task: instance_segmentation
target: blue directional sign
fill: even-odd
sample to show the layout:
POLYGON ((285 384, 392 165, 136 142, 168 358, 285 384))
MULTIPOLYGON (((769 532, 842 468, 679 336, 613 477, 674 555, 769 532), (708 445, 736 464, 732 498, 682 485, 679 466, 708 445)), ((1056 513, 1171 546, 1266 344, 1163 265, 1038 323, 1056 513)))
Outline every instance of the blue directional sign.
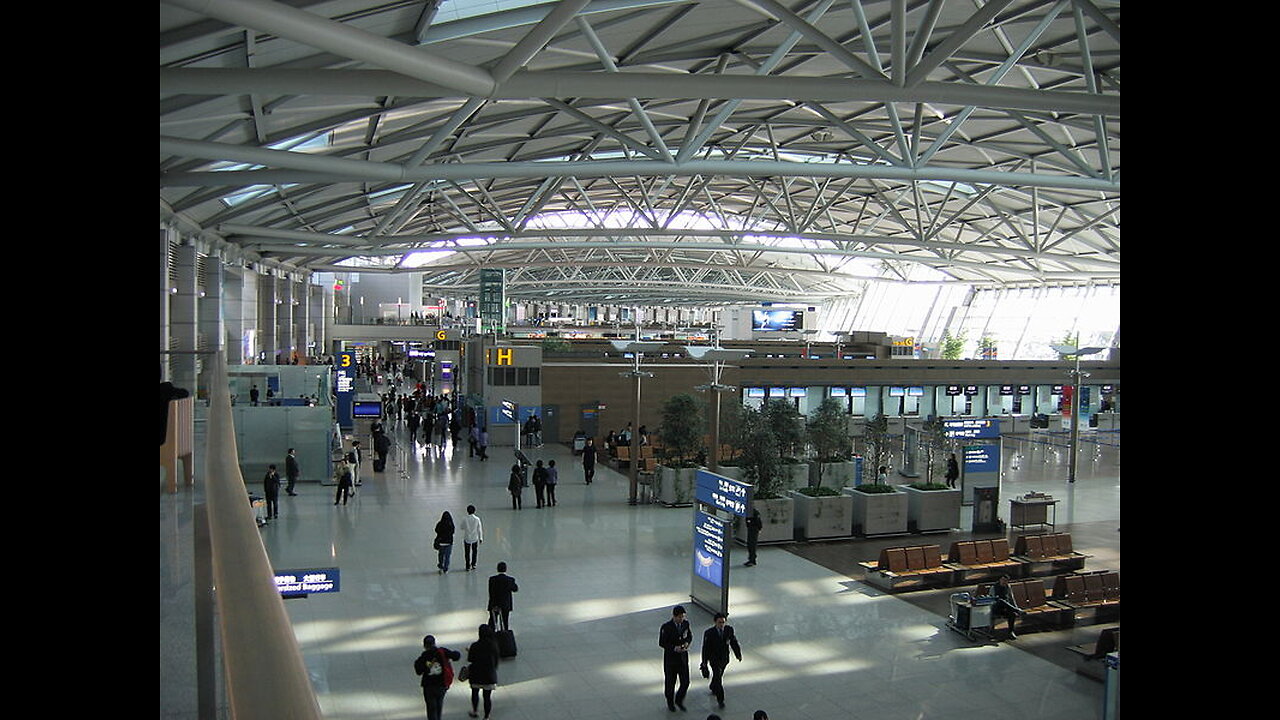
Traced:
POLYGON ((726 573, 725 556, 725 522, 713 516, 697 511, 695 515, 694 528, 694 575, 708 582, 719 588, 724 586, 726 573))
POLYGON ((746 517, 752 499, 754 485, 703 470, 698 470, 695 475, 695 499, 704 504, 740 516, 746 517))
POLYGON ((340 592, 340 573, 338 568, 315 569, 283 570, 275 572, 275 582, 278 592, 284 596, 293 596, 317 593, 325 593, 340 592))
POLYGON ((961 439, 996 438, 1000 437, 999 420, 994 418, 972 418, 964 419, 943 420, 944 430, 947 437, 961 439))

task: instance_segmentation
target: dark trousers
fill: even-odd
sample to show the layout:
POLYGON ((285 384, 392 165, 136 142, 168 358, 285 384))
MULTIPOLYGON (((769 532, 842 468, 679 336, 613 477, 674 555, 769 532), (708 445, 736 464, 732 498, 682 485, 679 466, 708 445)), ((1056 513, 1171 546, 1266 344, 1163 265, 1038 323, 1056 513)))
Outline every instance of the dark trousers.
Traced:
POLYGON ((446 689, 442 686, 423 686, 423 694, 426 707, 428 720, 438 720, 442 719, 443 703, 446 689))
POLYGON ((535 490, 537 506, 539 508, 543 507, 545 503, 545 485, 535 483, 535 490))
POLYGON ((556 484, 548 484, 546 487, 546 497, 548 505, 554 505, 557 503, 555 494, 556 488, 556 484))
POLYGON ((468 543, 464 541, 464 557, 466 569, 470 569, 477 567, 478 547, 478 543, 468 543))
POLYGON ((286 493, 291 495, 294 494, 294 488, 297 480, 297 476, 295 475, 293 476, 289 476, 287 479, 286 493))
POLYGON ((492 703, 491 699, 492 689, 487 688, 482 690, 480 687, 471 687, 472 698, 471 700, 473 713, 477 710, 479 703, 481 693, 483 693, 483 699, 484 717, 488 718, 491 713, 492 703))
POLYGON ((592 482, 595 472, 594 464, 591 466, 584 466, 585 481, 588 485, 592 482))
POLYGON ((683 653, 669 653, 677 657, 664 657, 664 693, 669 707, 674 703, 683 704, 690 682, 688 659, 687 655, 683 653), (675 688, 677 679, 679 683, 679 689, 675 688))
POLYGON ((747 563, 755 564, 757 556, 758 532, 756 531, 749 531, 747 540, 748 556, 747 563))
POLYGON ((724 700, 724 693, 722 681, 726 665, 722 665, 715 663, 708 663, 712 674, 710 684, 710 689, 717 699, 718 703, 723 704, 724 700))
POLYGON ((512 499, 513 509, 519 510, 522 506, 522 494, 517 492, 512 494, 512 499))
POLYGON ((350 485, 340 484, 338 487, 334 504, 337 505, 340 501, 345 505, 350 496, 350 485))
POLYGON ((509 621, 510 609, 496 608, 490 608, 490 625, 495 632, 506 630, 510 630, 509 621))
POLYGON ((278 498, 278 492, 274 493, 267 493, 265 497, 266 507, 266 514, 269 519, 278 517, 278 511, 279 507, 278 498))

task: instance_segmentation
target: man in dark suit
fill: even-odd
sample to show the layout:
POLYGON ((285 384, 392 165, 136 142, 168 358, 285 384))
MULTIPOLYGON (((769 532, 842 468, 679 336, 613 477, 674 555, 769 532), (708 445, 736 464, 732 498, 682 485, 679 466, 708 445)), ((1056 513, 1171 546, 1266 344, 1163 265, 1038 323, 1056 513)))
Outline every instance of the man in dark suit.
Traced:
POLYGON ((278 518, 278 496, 280 483, 280 479, 275 464, 270 464, 264 479, 264 491, 266 498, 267 519, 273 519, 278 518))
POLYGON ((672 619, 661 626, 659 643, 664 651, 664 692, 669 710, 674 711, 678 705, 681 710, 685 710, 683 703, 689 684, 688 649, 693 639, 683 606, 678 605, 673 608, 672 619), (679 689, 674 687, 679 679, 679 689))
POLYGON ((496 632, 509 629, 509 616, 513 606, 512 593, 518 591, 517 583, 513 578, 505 574, 507 570, 506 562, 500 562, 497 566, 498 574, 491 576, 488 582, 488 589, 489 593, 488 606, 490 614, 490 625, 496 632))
POLYGON ((286 474, 287 480, 286 493, 290 496, 295 496, 294 487, 300 475, 300 469, 299 464, 296 458, 294 448, 289 448, 286 457, 286 474))
POLYGON ((742 659, 741 650, 732 626, 727 625, 725 613, 717 612, 714 616, 714 625, 704 632, 700 670, 704 678, 708 677, 708 667, 710 667, 710 689, 717 699, 719 708, 724 708, 724 692, 722 683, 723 673, 729 662, 731 650, 740 663, 742 659))

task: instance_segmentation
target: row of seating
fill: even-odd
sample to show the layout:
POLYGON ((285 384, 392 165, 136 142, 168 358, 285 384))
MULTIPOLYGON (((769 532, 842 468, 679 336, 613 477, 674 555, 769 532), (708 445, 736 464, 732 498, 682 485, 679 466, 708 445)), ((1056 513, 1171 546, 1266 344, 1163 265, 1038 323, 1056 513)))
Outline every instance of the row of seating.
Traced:
MULTIPOLYGON (((963 584, 1005 575, 1018 579, 1044 573, 1043 556, 1032 559, 1011 554, 1008 538, 993 538, 952 542, 947 560, 943 561, 940 545, 905 546, 881 549, 877 561, 859 563, 866 570, 865 579, 870 583, 885 590, 916 589, 929 586, 943 587, 963 584)), ((1059 533, 1066 537, 1053 539, 1054 547, 1070 547, 1071 539, 1069 533, 1059 533)), ((1082 562, 1085 555, 1076 553, 1082 562)), ((1018 539, 1018 547, 1022 547, 1022 538, 1018 539)))
MULTIPOLYGON (((1017 622, 1021 623, 1028 622, 1036 627, 1044 625, 1058 627, 1074 624, 1081 618, 1081 611, 1104 609, 1118 611, 1120 603, 1119 594, 1119 571, 1101 570, 1063 575, 1055 577, 1051 595, 1045 592, 1044 578, 1031 578, 1009 582, 1011 595, 1021 614, 1017 622)), ((983 584, 976 589, 976 595, 991 595, 991 585, 983 584)), ((1094 613, 1093 621, 1101 619, 1101 613, 1094 613)))

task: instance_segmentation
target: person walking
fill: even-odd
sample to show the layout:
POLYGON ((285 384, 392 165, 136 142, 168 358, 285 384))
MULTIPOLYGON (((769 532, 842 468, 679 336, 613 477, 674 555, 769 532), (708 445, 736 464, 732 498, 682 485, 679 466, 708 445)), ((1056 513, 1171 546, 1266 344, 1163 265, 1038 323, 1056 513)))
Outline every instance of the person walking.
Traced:
POLYGON ((543 508, 545 503, 545 490, 547 479, 547 469, 543 466, 543 462, 540 458, 536 463, 532 476, 532 482, 534 486, 536 498, 536 508, 543 508))
POLYGON ((556 495, 556 487, 558 483, 558 471, 555 460, 549 460, 548 464, 546 480, 546 493, 548 506, 554 506, 557 504, 556 495))
POLYGON ((295 455, 295 448, 288 448, 285 460, 286 468, 287 484, 285 489, 288 496, 296 496, 294 489, 296 483, 300 476, 300 467, 295 455))
POLYGON ((461 521, 464 545, 464 551, 465 571, 471 571, 477 567, 478 551, 478 545, 483 541, 483 530, 481 520, 475 513, 475 505, 468 505, 466 510, 467 514, 461 521))
POLYGON ((337 506, 340 501, 345 506, 351 494, 351 490, 353 485, 353 474, 348 460, 344 458, 339 461, 337 472, 338 478, 338 482, 334 505, 337 506))
POLYGON ((352 440, 352 448, 348 454, 348 460, 351 464, 351 470, 353 478, 353 484, 357 487, 362 484, 360 469, 363 458, 363 452, 360 446, 360 441, 352 440))
POLYGON ((512 467, 509 477, 508 489, 512 497, 513 510, 518 510, 522 508, 522 500, 523 474, 519 463, 515 463, 512 467))
POLYGON ((670 711, 675 711, 677 706, 682 710, 686 709, 683 703, 689 684, 688 649, 692 642, 693 638, 684 607, 677 604, 672 611, 672 618, 660 628, 659 645, 663 648, 664 694, 670 711), (675 688, 679 680, 679 689, 675 688))
POLYGON ((278 511, 279 505, 278 498, 280 483, 280 479, 275 464, 270 464, 263 481, 266 502, 267 520, 278 518, 278 511))
POLYGON ((476 455, 479 443, 480 430, 478 425, 473 424, 469 430, 469 457, 473 457, 476 455))
POLYGON ((594 438, 587 438, 582 455, 582 461, 585 479, 586 484, 591 484, 595 473, 595 467, 597 456, 597 450, 594 444, 594 438))
POLYGON ((470 717, 477 717, 481 695, 483 695, 484 720, 489 720, 492 709, 491 695, 497 684, 497 668, 500 662, 500 655, 497 641, 491 626, 487 624, 479 625, 478 640, 469 647, 467 655, 469 678, 471 690, 471 706, 470 717))
POLYGON ((713 619, 713 626, 704 632, 700 670, 704 678, 710 677, 710 690, 715 695, 719 708, 724 709, 723 674, 729 662, 731 650, 740 663, 742 659, 741 649, 732 626, 727 625, 725 613, 716 612, 713 619))
POLYGON ((409 437, 411 444, 417 445, 417 435, 421 417, 415 412, 410 412, 407 419, 407 424, 409 432, 409 437))
POLYGON ((487 426, 481 428, 479 438, 478 451, 481 462, 487 460, 487 455, 488 437, 487 426))
POLYGON ((421 684, 428 720, 442 720, 444 698, 453 678, 453 671, 451 661, 461 659, 461 653, 444 647, 437 647, 433 635, 426 635, 423 640, 424 650, 414 663, 415 672, 421 676, 421 684))
POLYGON ((513 593, 518 591, 518 586, 514 578, 506 574, 507 566, 506 562, 498 562, 497 567, 497 573, 488 579, 488 608, 490 615, 490 625, 495 632, 510 630, 509 617, 513 607, 513 593))
POLYGON ((945 474, 947 486, 955 489, 957 480, 959 476, 959 469, 956 457, 953 452, 947 460, 947 469, 945 474))
POLYGON ((759 534, 763 526, 762 520, 757 509, 753 508, 751 516, 746 519, 747 535, 748 560, 743 564, 746 566, 756 566, 757 549, 759 534))
POLYGON ((451 551, 454 539, 455 525, 451 515, 448 511, 444 511, 440 519, 435 526, 435 538, 432 546, 438 551, 438 562, 437 566, 441 574, 448 573, 451 557, 451 551))

